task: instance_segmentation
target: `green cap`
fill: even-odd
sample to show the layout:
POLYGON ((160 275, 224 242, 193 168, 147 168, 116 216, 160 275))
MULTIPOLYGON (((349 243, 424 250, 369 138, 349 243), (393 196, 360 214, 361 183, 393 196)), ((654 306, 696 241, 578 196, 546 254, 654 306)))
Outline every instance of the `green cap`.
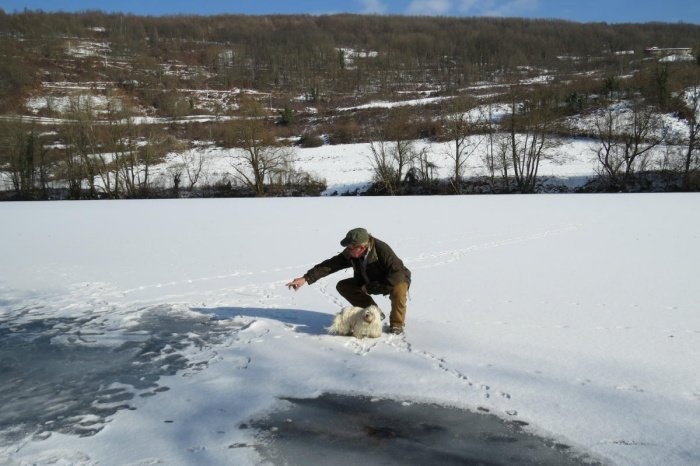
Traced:
POLYGON ((347 233, 344 239, 341 240, 340 244, 345 247, 351 244, 366 244, 369 240, 369 234, 367 230, 363 228, 354 228, 347 233))

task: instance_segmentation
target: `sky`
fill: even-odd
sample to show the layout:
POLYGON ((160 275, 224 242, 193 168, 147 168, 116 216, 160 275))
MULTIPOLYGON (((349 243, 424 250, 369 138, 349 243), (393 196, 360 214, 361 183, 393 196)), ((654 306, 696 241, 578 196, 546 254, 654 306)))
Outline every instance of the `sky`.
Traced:
POLYGON ((116 2, 105 2, 101 0, 0 0, 0 7, 9 13, 25 10, 66 11, 101 10, 111 12, 122 12, 141 15, 196 14, 202 15, 221 14, 306 14, 317 15, 343 13, 367 14, 407 15, 524 17, 531 18, 554 18, 580 22, 606 22, 610 23, 643 22, 680 22, 700 24, 700 3, 696 0, 669 0, 662 2, 655 0, 294 0, 209 0, 197 2, 182 0, 123 0, 116 2))

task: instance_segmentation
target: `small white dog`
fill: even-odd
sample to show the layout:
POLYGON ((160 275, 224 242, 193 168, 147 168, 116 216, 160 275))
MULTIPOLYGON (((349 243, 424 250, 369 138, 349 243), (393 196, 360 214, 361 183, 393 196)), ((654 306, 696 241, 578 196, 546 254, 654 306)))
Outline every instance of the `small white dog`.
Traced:
POLYGON ((382 333, 382 312, 377 306, 373 305, 364 308, 353 306, 348 306, 342 309, 334 318, 332 325, 328 329, 329 333, 338 335, 353 336, 359 339, 367 337, 374 338, 380 337, 382 333))

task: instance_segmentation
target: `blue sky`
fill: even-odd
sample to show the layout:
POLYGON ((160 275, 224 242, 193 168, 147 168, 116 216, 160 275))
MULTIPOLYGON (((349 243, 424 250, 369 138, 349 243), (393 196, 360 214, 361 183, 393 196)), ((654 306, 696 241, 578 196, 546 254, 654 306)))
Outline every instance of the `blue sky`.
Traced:
POLYGON ((112 12, 117 11, 141 15, 194 14, 206 15, 227 13, 236 14, 327 14, 342 13, 458 16, 490 16, 544 18, 556 18, 582 22, 607 22, 611 23, 660 21, 665 22, 682 22, 700 24, 700 0, 198 0, 121 0, 112 2, 100 0, 0 0, 0 7, 9 13, 26 9, 50 11, 80 11, 88 9, 112 12))

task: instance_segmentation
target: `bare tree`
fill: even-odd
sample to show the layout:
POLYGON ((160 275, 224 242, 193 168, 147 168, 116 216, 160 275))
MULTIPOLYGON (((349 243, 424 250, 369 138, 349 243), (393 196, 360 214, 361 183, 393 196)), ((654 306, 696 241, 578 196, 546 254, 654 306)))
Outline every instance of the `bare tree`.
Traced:
POLYGON ((376 131, 370 144, 370 160, 374 173, 374 178, 381 188, 391 195, 398 194, 403 178, 414 163, 417 157, 413 142, 406 137, 406 129, 408 125, 408 114, 404 111, 399 111, 392 114, 387 122, 376 131))
POLYGON ((140 184, 140 174, 138 152, 139 139, 136 131, 136 127, 131 117, 127 115, 122 120, 114 120, 110 119, 108 128, 109 132, 108 145, 109 149, 114 155, 114 177, 113 184, 115 192, 130 197, 135 196, 140 184))
POLYGON ((136 124, 130 109, 126 108, 120 113, 121 118, 110 118, 107 123, 107 130, 108 134, 105 138, 105 144, 113 159, 111 166, 113 170, 113 180, 112 184, 114 192, 127 197, 150 197, 151 183, 151 167, 165 156, 168 152, 183 150, 183 144, 178 140, 155 127, 142 127, 136 124))
POLYGON ((166 169, 167 174, 169 175, 172 181, 174 194, 177 197, 179 197, 180 191, 180 185, 185 168, 185 164, 180 162, 168 165, 166 169))
POLYGON ((78 155, 72 142, 71 130, 65 124, 59 131, 64 143, 63 154, 57 166, 56 173, 57 177, 66 181, 68 185, 69 195, 70 199, 79 199, 82 197, 83 183, 85 176, 85 172, 83 169, 83 159, 78 155))
POLYGON ((230 145, 237 148, 233 153, 232 166, 236 173, 239 180, 251 189, 258 196, 264 196, 266 182, 272 174, 285 167, 292 157, 293 149, 280 144, 275 138, 260 104, 252 99, 247 99, 242 102, 244 116, 240 120, 236 120, 231 123, 228 137, 230 145))
POLYGON ((465 165, 467 161, 483 141, 483 137, 475 137, 483 121, 483 114, 470 102, 453 102, 447 109, 447 113, 441 117, 443 130, 446 137, 450 142, 451 148, 446 154, 452 161, 452 187, 456 193, 461 193, 462 179, 464 175, 465 165))
POLYGON ((146 143, 138 147, 138 158, 142 175, 141 182, 137 194, 141 197, 150 197, 152 188, 151 171, 151 167, 157 163, 162 161, 168 153, 182 150, 183 146, 182 142, 169 135, 165 134, 151 128, 146 138, 146 143))
POLYGON ((435 180, 437 174, 438 166, 430 157, 430 153, 427 147, 424 147, 418 152, 417 156, 419 179, 422 184, 429 185, 435 180))
POLYGON ((392 141, 379 140, 370 142, 370 160, 374 173, 374 179, 377 184, 390 195, 394 195, 399 193, 401 182, 404 174, 408 169, 410 160, 411 162, 415 155, 411 141, 402 140, 392 141))
POLYGON ((125 195, 129 196, 133 195, 133 178, 128 175, 136 172, 137 159, 136 155, 137 139, 137 128, 133 120, 134 111, 127 101, 113 96, 109 100, 106 115, 106 120, 101 122, 102 142, 105 152, 110 154, 110 160, 105 166, 103 177, 105 188, 110 197, 116 198, 125 195))
MULTIPOLYGON (((148 197, 152 186, 151 173, 151 167, 171 151, 180 151, 184 148, 182 142, 153 127, 143 128, 136 124, 128 108, 109 116, 107 121, 102 123, 104 135, 102 139, 104 150, 109 155, 109 159, 104 159, 105 167, 102 175, 106 189, 112 197, 125 196, 130 198, 137 197, 148 197)), ((98 154, 97 160, 103 160, 102 154, 98 154)))
POLYGON ((175 195, 179 197, 180 193, 180 188, 184 176, 188 182, 187 190, 191 192, 198 181, 204 167, 204 158, 201 152, 191 148, 177 154, 177 162, 168 164, 166 171, 172 181, 173 188, 175 195))
POLYGON ((509 193, 511 184, 510 175, 512 166, 511 147, 511 138, 505 133, 488 132, 487 139, 486 149, 483 153, 483 160, 489 175, 491 189, 495 191, 503 190, 509 193))
MULTIPOLYGON (((72 192, 79 197, 83 182, 87 184, 89 198, 95 198, 103 193, 110 197, 117 197, 118 191, 117 177, 113 177, 111 171, 115 165, 114 160, 114 152, 110 152, 110 127, 118 116, 108 109, 106 122, 99 120, 89 98, 81 98, 77 97, 70 100, 70 110, 67 115, 67 121, 63 126, 61 131, 66 145, 64 163, 71 180, 72 192)), ((115 104, 111 101, 110 108, 115 104)))
POLYGON ((629 188, 629 184, 634 174, 646 165, 646 160, 651 150, 662 142, 664 138, 663 125, 652 107, 648 106, 641 99, 634 99, 627 109, 621 109, 617 106, 610 106, 597 117, 595 123, 597 136, 601 144, 596 153, 600 166, 600 175, 607 179, 611 188, 616 190, 629 188))
POLYGON ((202 173, 207 166, 207 161, 203 152, 194 148, 190 148, 186 151, 180 153, 180 157, 185 174, 189 183, 188 190, 191 191, 199 180, 202 173))
POLYGON ((686 142, 687 148, 683 160, 683 181, 686 189, 690 187, 690 181, 692 172, 697 170, 699 165, 698 154, 700 151, 700 121, 699 117, 700 109, 700 85, 695 84, 686 91, 685 96, 685 107, 683 110, 683 114, 688 130, 688 136, 686 142))
POLYGON ((486 132, 485 149, 482 153, 482 160, 488 171, 491 187, 494 191, 500 189, 497 185, 496 177, 499 176, 502 183, 502 189, 509 190, 509 170, 512 164, 509 154, 509 148, 510 144, 508 136, 504 133, 500 131, 499 123, 494 112, 494 106, 490 104, 485 107, 483 126, 486 132))
POLYGON ((520 191, 524 193, 530 193, 534 192, 537 180, 540 163, 542 159, 548 156, 548 151, 558 144, 551 136, 552 127, 554 120, 552 110, 548 107, 546 95, 535 96, 537 100, 530 100, 518 101, 516 92, 512 92, 510 107, 511 112, 508 121, 508 135, 507 148, 515 181, 520 191))
POLYGON ((36 130, 33 124, 27 124, 22 118, 14 121, 3 121, 0 127, 0 143, 2 147, 0 151, 0 173, 5 173, 10 182, 15 193, 19 198, 26 198, 32 196, 39 180, 44 188, 46 181, 44 161, 46 151, 42 146, 36 130))

